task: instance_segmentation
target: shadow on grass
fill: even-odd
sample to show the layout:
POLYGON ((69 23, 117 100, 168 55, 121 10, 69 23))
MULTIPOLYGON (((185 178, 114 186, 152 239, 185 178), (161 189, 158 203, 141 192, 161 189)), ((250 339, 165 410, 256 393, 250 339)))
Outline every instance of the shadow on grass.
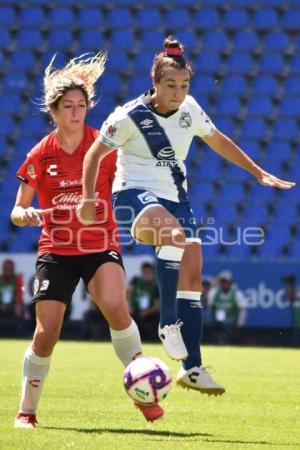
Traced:
POLYGON ((108 428, 76 428, 58 427, 40 426, 39 428, 56 430, 69 431, 74 431, 82 433, 97 433, 101 434, 104 433, 127 434, 141 434, 158 436, 175 437, 180 437, 184 438, 191 437, 210 437, 214 435, 206 433, 187 433, 181 432, 163 431, 148 429, 127 429, 119 428, 121 429, 115 428, 112 429, 108 428))
MULTIPOLYGON (((256 445, 265 445, 285 447, 287 446, 296 447, 296 444, 288 443, 276 443, 272 442, 255 440, 251 441, 236 439, 238 440, 220 439, 214 438, 212 434, 206 433, 190 433, 167 431, 168 430, 163 431, 148 429, 143 429, 103 428, 85 428, 63 427, 53 427, 47 426, 41 427, 38 428, 53 430, 69 431, 73 431, 81 433, 85 433, 89 434, 94 433, 100 434, 104 433, 127 434, 141 434, 145 435, 161 437, 182 438, 200 438, 201 442, 218 443, 239 444, 243 444, 247 445, 251 444, 256 445)), ((181 441, 181 439, 172 439, 172 441, 176 440, 181 441)), ((163 439, 155 439, 157 442, 163 439)), ((190 439, 193 440, 199 440, 197 439, 190 439)))

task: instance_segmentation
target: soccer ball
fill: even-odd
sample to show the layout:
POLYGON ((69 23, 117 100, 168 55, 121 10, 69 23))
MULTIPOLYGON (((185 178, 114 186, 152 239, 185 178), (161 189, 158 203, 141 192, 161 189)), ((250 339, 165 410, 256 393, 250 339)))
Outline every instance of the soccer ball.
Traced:
POLYGON ((172 378, 168 366, 159 359, 152 357, 140 357, 130 363, 126 368, 123 375, 123 380, 125 389, 128 395, 136 402, 148 405, 154 404, 159 402, 165 398, 170 390, 172 381, 172 378))

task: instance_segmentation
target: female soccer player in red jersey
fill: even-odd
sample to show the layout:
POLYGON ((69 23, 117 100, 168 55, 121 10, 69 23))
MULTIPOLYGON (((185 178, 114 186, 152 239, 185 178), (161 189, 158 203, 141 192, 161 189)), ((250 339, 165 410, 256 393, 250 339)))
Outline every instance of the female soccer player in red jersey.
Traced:
MULTIPOLYGON (((78 57, 72 60, 62 69, 53 69, 53 59, 45 72, 43 110, 51 114, 56 129, 41 140, 30 152, 17 173, 17 177, 21 182, 11 216, 13 223, 18 226, 43 226, 39 242, 34 295, 33 300, 36 306, 36 327, 32 343, 25 353, 22 378, 22 391, 20 408, 15 420, 15 428, 34 428, 37 422, 36 411, 46 377, 49 370, 52 352, 61 332, 64 314, 81 277, 89 293, 109 323, 112 341, 116 354, 125 366, 142 351, 138 328, 130 316, 126 299, 125 278, 117 230, 112 213, 111 198, 111 187, 114 176, 116 156, 114 151, 101 161, 101 174, 97 180, 94 200, 97 218, 94 226, 84 227, 78 221, 74 210, 81 199, 82 165, 85 153, 100 133, 85 124, 87 109, 94 106, 95 84, 104 69, 106 55, 101 52, 91 58, 78 57), (31 206, 35 191, 38 197, 40 210, 31 206)), ((164 411, 159 405, 148 407, 137 405, 147 420, 154 420, 163 415, 164 411)))

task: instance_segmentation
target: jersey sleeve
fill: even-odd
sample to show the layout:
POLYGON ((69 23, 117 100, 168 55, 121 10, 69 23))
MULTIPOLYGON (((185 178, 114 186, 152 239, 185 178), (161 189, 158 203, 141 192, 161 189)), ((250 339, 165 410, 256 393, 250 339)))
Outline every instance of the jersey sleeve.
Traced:
POLYGON ((32 152, 29 152, 24 162, 18 170, 16 176, 18 180, 28 184, 35 189, 37 188, 39 175, 41 170, 37 157, 33 156, 32 152))
POLYGON ((118 107, 107 119, 103 124, 101 128, 100 133, 99 140, 105 144, 110 147, 119 148, 130 138, 134 131, 134 126, 131 121, 126 112, 122 107, 118 107))
POLYGON ((194 129, 195 135, 201 138, 207 136, 212 136, 217 128, 215 126, 209 117, 202 108, 193 97, 189 96, 189 100, 191 108, 192 108, 194 119, 194 129))

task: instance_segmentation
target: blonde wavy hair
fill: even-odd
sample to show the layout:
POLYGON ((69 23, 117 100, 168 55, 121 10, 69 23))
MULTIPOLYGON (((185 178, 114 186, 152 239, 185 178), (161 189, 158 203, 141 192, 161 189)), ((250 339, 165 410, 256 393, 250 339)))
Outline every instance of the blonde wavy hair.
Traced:
POLYGON ((45 70, 45 74, 43 82, 43 88, 44 94, 40 105, 43 112, 50 112, 51 108, 57 108, 59 102, 62 97, 68 90, 79 89, 84 93, 88 107, 92 108, 96 105, 95 97, 96 93, 95 84, 104 71, 107 56, 106 52, 100 51, 94 56, 86 57, 91 53, 86 53, 70 60, 63 68, 59 69, 55 68, 53 65, 56 55, 54 55, 49 64, 45 70))

